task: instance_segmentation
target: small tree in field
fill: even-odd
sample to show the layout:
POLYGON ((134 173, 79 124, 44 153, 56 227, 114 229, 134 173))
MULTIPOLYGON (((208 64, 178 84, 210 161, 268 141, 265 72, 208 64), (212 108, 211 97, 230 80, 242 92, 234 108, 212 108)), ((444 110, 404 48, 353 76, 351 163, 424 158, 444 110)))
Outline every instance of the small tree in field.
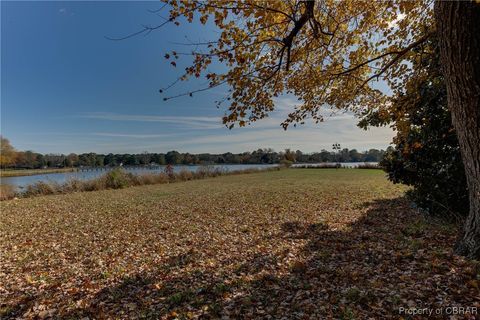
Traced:
POLYGON ((13 146, 10 144, 9 140, 5 138, 0 136, 0 167, 8 167, 14 165, 16 159, 17 153, 13 146))

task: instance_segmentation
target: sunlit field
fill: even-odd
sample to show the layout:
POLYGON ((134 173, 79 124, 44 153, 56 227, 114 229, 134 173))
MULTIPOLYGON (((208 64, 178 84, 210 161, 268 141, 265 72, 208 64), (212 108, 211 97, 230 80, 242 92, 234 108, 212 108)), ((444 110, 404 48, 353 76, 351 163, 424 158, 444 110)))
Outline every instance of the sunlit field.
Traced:
POLYGON ((0 318, 136 318, 186 319, 247 318, 321 318, 365 319, 370 318, 399 318, 399 308, 412 305, 432 307, 459 306, 479 306, 478 266, 452 254, 452 246, 457 230, 449 225, 426 222, 404 197, 405 187, 391 184, 380 170, 328 169, 287 169, 278 171, 221 177, 168 184, 133 187, 120 190, 110 190, 38 197, 0 202, 0 318))

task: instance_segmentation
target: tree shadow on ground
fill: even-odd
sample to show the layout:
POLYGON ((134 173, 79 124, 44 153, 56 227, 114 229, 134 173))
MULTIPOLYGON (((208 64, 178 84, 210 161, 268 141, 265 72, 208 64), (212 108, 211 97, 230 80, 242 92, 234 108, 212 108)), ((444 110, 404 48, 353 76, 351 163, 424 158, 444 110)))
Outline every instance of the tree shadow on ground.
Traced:
POLYGON ((321 223, 307 224, 296 221, 284 223, 277 235, 278 239, 304 240, 305 244, 300 252, 285 266, 279 266, 280 258, 273 254, 255 254, 230 272, 218 272, 214 269, 199 270, 195 269, 186 271, 190 263, 201 258, 190 253, 175 257, 151 271, 124 278, 121 282, 99 291, 87 307, 76 309, 62 317, 67 318, 89 317, 94 318, 200 318, 204 319, 231 318, 257 319, 261 318, 312 319, 390 318, 409 317, 399 313, 400 308, 419 307, 474 306, 478 301, 478 290, 465 286, 472 276, 459 270, 452 271, 458 258, 453 257, 449 246, 453 240, 455 232, 432 227, 425 224, 419 214, 410 208, 408 201, 403 198, 378 200, 365 204, 365 214, 339 231, 321 223))

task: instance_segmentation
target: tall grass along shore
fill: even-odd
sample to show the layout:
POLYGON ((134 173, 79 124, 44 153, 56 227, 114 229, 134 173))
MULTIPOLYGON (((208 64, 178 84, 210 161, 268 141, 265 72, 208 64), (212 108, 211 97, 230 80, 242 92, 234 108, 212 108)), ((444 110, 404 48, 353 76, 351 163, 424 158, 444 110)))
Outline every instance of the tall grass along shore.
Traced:
POLYGON ((200 167, 194 172, 184 169, 177 172, 173 172, 173 167, 166 166, 165 172, 136 174, 130 173, 123 169, 119 168, 114 169, 97 178, 87 180, 71 179, 64 183, 59 183, 51 181, 40 181, 27 186, 21 191, 16 190, 12 185, 0 185, 0 200, 7 200, 15 198, 37 196, 41 195, 62 194, 77 192, 91 191, 95 191, 107 189, 120 189, 132 186, 159 184, 200 179, 225 175, 229 175, 246 174, 254 172, 280 170, 280 167, 274 167, 258 169, 254 168, 250 169, 229 171, 218 168, 208 166, 200 167))

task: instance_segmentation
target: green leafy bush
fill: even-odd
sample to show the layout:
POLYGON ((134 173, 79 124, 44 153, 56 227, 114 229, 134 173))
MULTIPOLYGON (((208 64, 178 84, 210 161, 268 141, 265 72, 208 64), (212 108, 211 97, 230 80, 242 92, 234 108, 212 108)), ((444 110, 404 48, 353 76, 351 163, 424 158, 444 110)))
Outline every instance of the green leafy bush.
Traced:
POLYGON ((128 173, 124 170, 117 168, 110 171, 104 175, 105 185, 107 189, 119 189, 124 188, 130 185, 134 185, 135 179, 135 177, 130 173, 128 173))
POLYGON ((404 92, 396 97, 392 105, 385 108, 367 112, 359 124, 362 128, 370 125, 379 126, 390 123, 397 133, 393 141, 394 147, 389 147, 380 164, 388 174, 389 179, 395 183, 403 183, 414 187, 407 193, 415 203, 432 215, 446 217, 454 219, 464 216, 468 213, 468 194, 464 169, 457 137, 451 121, 451 115, 447 107, 447 94, 444 80, 441 74, 437 51, 433 46, 430 56, 415 64, 415 73, 407 83, 404 92))

